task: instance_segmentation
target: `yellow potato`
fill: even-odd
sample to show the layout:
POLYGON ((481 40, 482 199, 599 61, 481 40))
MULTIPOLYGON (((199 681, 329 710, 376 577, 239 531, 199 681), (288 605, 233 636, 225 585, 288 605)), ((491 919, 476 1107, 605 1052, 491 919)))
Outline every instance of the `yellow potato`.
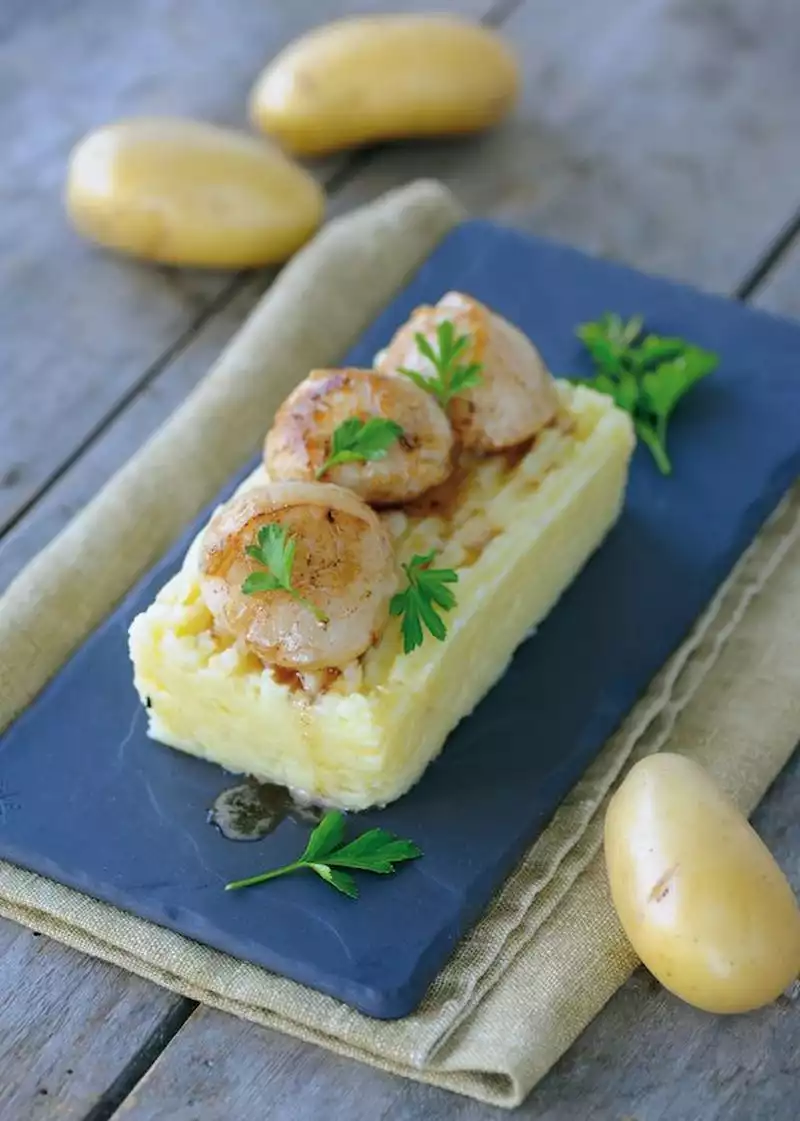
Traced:
POLYGON ((464 19, 443 15, 380 15, 346 19, 323 26, 293 42, 262 73, 251 94, 250 111, 253 122, 295 154, 316 155, 377 141, 473 132, 494 124, 510 109, 519 89, 519 69, 513 53, 496 34, 464 19))
POLYGON ((613 901, 628 937, 641 960, 665 987, 692 1005, 713 1013, 745 1012, 772 1002, 800 973, 800 911, 789 884, 770 853, 743 815, 726 799, 702 768, 683 756, 664 753, 648 757, 633 767, 609 804, 605 822, 605 854, 613 901))
POLYGON ((247 135, 189 119, 167 118, 131 118, 102 128, 86 136, 71 154, 65 200, 71 220, 80 233, 107 247, 166 264, 238 268, 283 262, 317 229, 324 211, 324 195, 314 179, 273 145, 247 135))

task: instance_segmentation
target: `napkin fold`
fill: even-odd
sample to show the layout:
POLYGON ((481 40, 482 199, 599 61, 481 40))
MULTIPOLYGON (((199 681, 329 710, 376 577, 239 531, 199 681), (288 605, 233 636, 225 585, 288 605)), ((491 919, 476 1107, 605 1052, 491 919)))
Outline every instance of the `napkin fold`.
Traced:
MULTIPOLYGON (((570 794, 472 931, 464 938, 414 1014, 400 1021, 375 1021, 324 995, 199 944, 21 868, 0 861, 0 914, 206 1004, 313 1042, 380 1068, 508 1108, 519 1104, 638 964, 610 904, 600 849, 604 808, 611 791, 633 760, 666 747, 698 759, 745 812, 751 812, 795 748, 800 719, 800 487, 794 488, 753 543, 690 635, 570 794)), ((0 602, 0 731, 9 724, 194 516, 254 453, 279 402, 310 368, 335 364, 448 231, 464 217, 461 208, 441 184, 421 180, 331 222, 282 272, 200 386, 77 518, 19 575, 0 602)))

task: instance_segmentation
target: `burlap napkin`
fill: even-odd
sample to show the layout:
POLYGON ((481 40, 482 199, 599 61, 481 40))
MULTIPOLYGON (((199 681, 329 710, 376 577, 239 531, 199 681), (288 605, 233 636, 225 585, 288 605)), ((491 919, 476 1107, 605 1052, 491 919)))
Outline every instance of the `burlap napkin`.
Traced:
MULTIPOLYGON (((378 1023, 302 986, 207 948, 17 867, 0 863, 0 913, 198 1000, 397 1073, 507 1107, 518 1104, 629 975, 636 962, 610 907, 600 849, 602 814, 609 790, 631 759, 668 746, 703 762, 745 810, 751 811, 792 752, 800 725, 800 491, 796 488, 740 563, 688 640, 556 814, 551 824, 434 983, 419 1011, 402 1021, 378 1023)), ((258 446, 274 409, 292 385, 312 368, 335 362, 462 214, 450 195, 436 183, 419 182, 332 223, 288 266, 196 392, 75 521, 17 579, 0 603, 0 728, 7 725, 187 522, 258 446)))

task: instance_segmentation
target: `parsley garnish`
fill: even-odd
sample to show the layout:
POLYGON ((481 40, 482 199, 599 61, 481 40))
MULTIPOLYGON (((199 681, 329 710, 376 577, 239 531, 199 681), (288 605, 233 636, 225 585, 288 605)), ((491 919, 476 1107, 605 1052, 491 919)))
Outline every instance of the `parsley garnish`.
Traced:
POLYGON ((660 471, 665 475, 671 474, 672 465, 667 452, 667 424, 678 402, 698 380, 712 372, 718 366, 718 356, 682 339, 647 334, 642 338, 643 320, 639 315, 625 322, 616 314, 608 313, 598 320, 581 325, 576 332, 590 353, 599 372, 591 379, 572 378, 572 383, 588 385, 611 396, 619 406, 631 414, 637 434, 649 448, 660 471))
POLYGON ((468 335, 457 336, 452 321, 446 320, 437 326, 438 354, 422 333, 415 333, 415 341, 420 352, 433 366, 435 373, 433 377, 427 377, 414 370, 399 366, 399 371, 410 378, 419 386, 435 396, 442 408, 446 407, 454 396, 466 389, 480 384, 482 367, 479 363, 459 364, 457 360, 471 340, 468 335))
POLYGON ((249 574, 241 585, 242 592, 249 594, 279 590, 287 591, 296 601, 309 609, 320 623, 325 624, 329 622, 329 617, 295 589, 292 583, 292 572, 296 547, 295 539, 289 535, 285 527, 275 523, 271 523, 260 528, 257 538, 258 544, 247 546, 244 552, 266 568, 265 572, 258 571, 249 574))
POLYGON ((341 463, 357 461, 372 461, 384 458, 390 445, 403 436, 403 428, 392 420, 379 417, 372 417, 365 421, 357 417, 350 417, 337 426, 333 433, 330 455, 316 473, 316 478, 320 479, 331 467, 341 463))
POLYGON ((394 595, 390 604, 390 611, 393 616, 402 616, 402 630, 404 645, 404 653, 408 654, 423 643, 423 624, 437 640, 444 640, 447 633, 446 625, 437 611, 437 607, 447 612, 456 605, 455 595, 447 585, 458 582, 458 575, 453 569, 433 569, 429 567, 436 553, 432 552, 426 555, 415 555, 410 562, 402 566, 409 582, 405 590, 394 595))
POLYGON ((358 897, 358 888, 352 876, 340 869, 345 868, 389 875, 395 871, 395 864, 420 857, 423 853, 413 842, 399 838, 379 828, 369 830, 348 843, 344 843, 345 821, 344 815, 336 810, 326 813, 319 825, 312 831, 305 849, 299 858, 291 863, 255 876, 226 884, 226 890, 234 890, 255 885, 307 867, 337 890, 354 899, 358 897))

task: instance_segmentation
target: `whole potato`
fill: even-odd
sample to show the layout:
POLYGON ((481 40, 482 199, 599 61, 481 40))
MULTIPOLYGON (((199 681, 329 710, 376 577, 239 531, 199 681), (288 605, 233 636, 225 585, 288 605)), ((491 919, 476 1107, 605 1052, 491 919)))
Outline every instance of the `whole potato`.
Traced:
POLYGON ((103 127, 83 138, 70 157, 65 200, 72 222, 82 234, 107 247, 166 264, 239 268, 282 262, 304 243, 321 223, 325 196, 313 178, 273 145, 250 136, 194 120, 174 118, 133 118, 103 127))
POLYGON ((800 969, 800 911, 790 886, 771 854, 741 813, 725 798, 702 768, 683 756, 665 753, 648 757, 633 767, 612 799, 605 819, 605 855, 613 901, 624 929, 641 960, 665 987, 692 1005, 711 1012, 728 1013, 747 1011, 772 1002, 797 976, 800 969))
POLYGON ((381 15, 346 19, 323 26, 293 42, 263 72, 251 93, 250 110, 253 122, 295 154, 314 155, 390 139, 466 133, 486 128, 502 118, 515 100, 519 86, 519 69, 513 53, 496 34, 464 19, 445 15, 381 15))

